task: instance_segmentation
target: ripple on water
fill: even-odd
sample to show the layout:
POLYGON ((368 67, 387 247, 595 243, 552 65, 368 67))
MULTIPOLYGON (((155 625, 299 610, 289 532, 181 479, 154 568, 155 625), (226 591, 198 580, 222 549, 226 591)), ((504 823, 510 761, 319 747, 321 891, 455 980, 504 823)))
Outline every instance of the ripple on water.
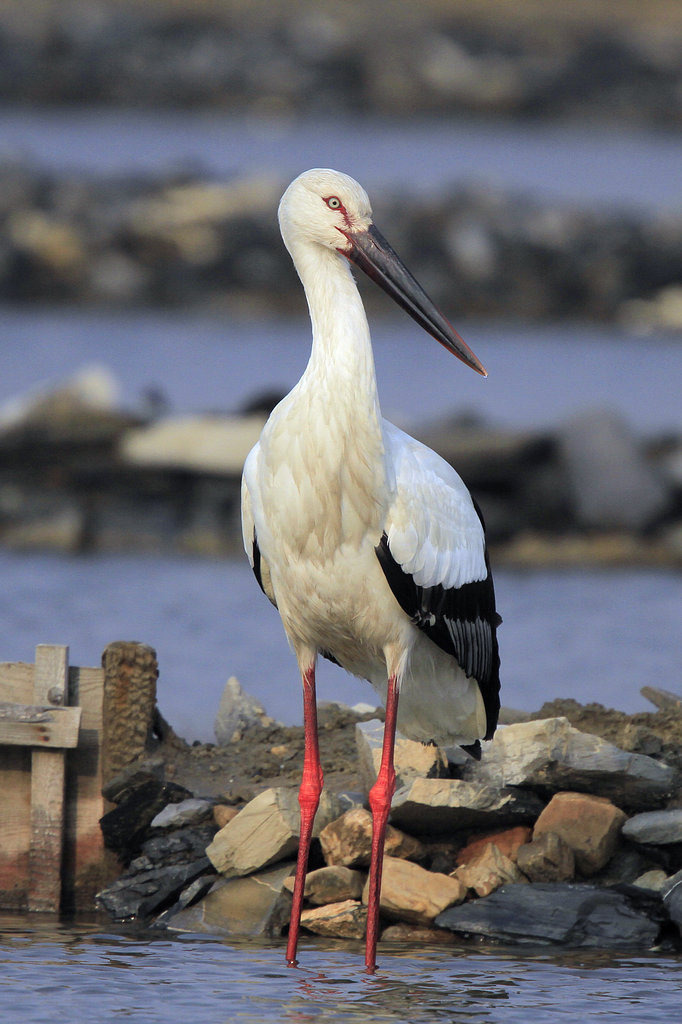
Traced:
POLYGON ((178 936, 98 931, 95 925, 51 926, 20 918, 0 918, 0 1011, 3 1019, 14 1019, 20 1006, 22 1024, 53 1024, 61 1006, 71 1020, 108 1021, 121 1018, 146 1024, 185 1024, 189 1020, 212 1024, 238 1020, 244 1024, 277 1020, 300 1022, 437 1022, 483 1024, 499 1022, 620 1020, 666 1024, 678 1021, 682 990, 682 958, 671 955, 615 956, 600 952, 558 952, 477 947, 382 950, 377 975, 364 975, 361 946, 308 940, 302 949, 302 966, 293 971, 283 964, 283 947, 278 945, 228 944, 206 936, 178 936))

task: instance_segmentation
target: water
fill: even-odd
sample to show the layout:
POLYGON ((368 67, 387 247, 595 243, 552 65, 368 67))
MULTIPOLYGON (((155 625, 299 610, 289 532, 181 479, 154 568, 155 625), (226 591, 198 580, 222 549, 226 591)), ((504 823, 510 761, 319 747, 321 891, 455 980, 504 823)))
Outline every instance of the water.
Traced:
MULTIPOLYGON (((371 317, 371 325, 382 411, 390 419, 409 428, 437 416, 470 411, 502 427, 550 428, 582 410, 597 407, 615 408, 639 432, 681 431, 682 343, 672 335, 654 334, 642 340, 615 326, 601 327, 589 324, 531 325, 474 321, 456 325, 489 371, 486 380, 466 369, 405 317, 371 317)), ((95 362, 109 368, 120 382, 122 403, 134 406, 145 388, 152 385, 165 394, 173 411, 235 409, 254 394, 273 388, 288 391, 301 375, 309 356, 311 328, 307 319, 269 319, 250 321, 202 313, 147 311, 123 313, 0 307, 1 403, 41 384, 58 381, 95 362)))
POLYGON ((372 978, 364 975, 359 945, 305 940, 301 950, 301 965, 296 971, 283 966, 283 947, 236 945, 203 936, 172 937, 99 930, 94 925, 66 926, 0 917, 0 1012, 5 1020, 21 1019, 24 1024, 52 1024, 57 1017, 103 1024, 120 1019, 147 1024, 195 1021, 205 1024, 263 1024, 267 1021, 316 1022, 401 1022, 405 1024, 515 1024, 615 1020, 630 1024, 664 1024, 678 1020, 682 988, 681 959, 671 955, 612 955, 599 952, 554 952, 483 947, 396 949, 380 952, 379 972, 372 978))
POLYGON ((209 112, 97 109, 8 109, 0 110, 0 156, 29 157, 48 167, 102 173, 156 172, 179 166, 200 167, 215 175, 250 175, 274 177, 283 183, 310 166, 332 166, 351 174, 370 187, 431 191, 451 184, 471 182, 531 192, 549 198, 592 204, 624 205, 662 211, 681 208, 680 171, 682 164, 682 138, 679 134, 594 126, 467 119, 407 120, 346 118, 266 119, 209 112))
MULTIPOLYGON (((66 557, 42 554, 20 555, 0 551, 0 654, 3 660, 32 660, 36 642, 69 643, 72 664, 98 665, 104 645, 115 639, 137 639, 155 646, 160 661, 159 704, 167 720, 187 739, 213 740, 213 721, 226 679, 234 673, 247 691, 257 695, 271 715, 290 725, 301 722, 300 679, 276 612, 261 593, 245 560, 213 562, 190 558, 122 556, 66 557)), ((679 625, 682 620, 682 575, 676 572, 615 570, 608 571, 496 572, 496 587, 504 624, 500 632, 504 704, 531 710, 556 697, 572 697, 583 702, 594 700, 629 712, 652 708, 638 693, 643 684, 682 690, 679 625)), ((375 701, 375 693, 370 686, 322 660, 319 672, 319 695, 321 700, 375 701)))

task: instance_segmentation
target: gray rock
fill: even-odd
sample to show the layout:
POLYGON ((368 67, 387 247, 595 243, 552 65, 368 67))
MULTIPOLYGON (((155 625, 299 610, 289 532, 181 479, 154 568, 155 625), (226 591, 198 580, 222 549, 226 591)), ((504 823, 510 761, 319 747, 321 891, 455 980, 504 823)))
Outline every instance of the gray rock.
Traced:
POLYGON ((205 821, 211 816, 213 804, 210 800, 195 798, 191 798, 177 803, 169 804, 152 819, 150 827, 155 828, 173 829, 200 824, 205 821))
POLYGON ((666 510, 668 497, 663 483, 645 460, 639 445, 619 415, 608 410, 598 410, 590 413, 584 413, 565 424, 560 435, 560 448, 567 474, 577 516, 581 524, 589 528, 608 529, 618 528, 640 530, 666 510))
POLYGON ((682 869, 669 878, 662 889, 662 895, 664 904, 671 919, 677 926, 682 936, 682 869))
POLYGON ((506 942, 519 943, 535 942, 597 948, 648 948, 657 940, 659 925, 636 909, 626 896, 615 891, 582 884, 541 883, 526 886, 508 885, 498 890, 489 897, 446 910, 436 918, 435 925, 461 933, 485 936, 506 942))
POLYGON ((393 800, 390 820, 392 824, 416 835, 441 835, 462 829, 495 829, 507 825, 534 822, 545 804, 534 793, 508 787, 499 787, 487 780, 467 781, 448 779, 418 779, 397 792, 393 800))
POLYGON ((671 809, 640 813, 629 819, 623 826, 622 832, 625 837, 635 842, 643 844, 664 845, 675 843, 682 843, 682 808, 671 809))
POLYGON ((650 757, 622 750, 599 737, 576 730, 564 716, 515 724, 498 729, 494 739, 484 744, 481 762, 470 761, 465 768, 465 778, 471 782, 484 781, 501 786, 527 786, 589 793, 611 799, 619 806, 635 810, 649 808, 664 801, 676 786, 677 774, 673 768, 650 757))
POLYGON ((295 866, 293 862, 287 862, 269 870, 246 877, 234 878, 217 882, 209 894, 193 905, 174 914, 167 924, 170 930, 189 932, 205 932, 216 935, 254 937, 258 936, 277 937, 288 922, 291 908, 291 895, 284 887, 285 880, 291 873, 295 866))
POLYGON ((214 731, 219 745, 226 745, 241 737, 249 728, 255 725, 272 724, 273 720, 268 717, 262 704, 254 697, 245 693, 234 675, 227 682, 220 701, 214 724, 214 731))
POLYGON ((114 920, 126 920, 134 918, 144 919, 149 918, 169 903, 174 901, 187 886, 212 868, 207 857, 202 857, 190 864, 153 867, 140 871, 125 874, 96 895, 97 905, 108 912, 114 920))

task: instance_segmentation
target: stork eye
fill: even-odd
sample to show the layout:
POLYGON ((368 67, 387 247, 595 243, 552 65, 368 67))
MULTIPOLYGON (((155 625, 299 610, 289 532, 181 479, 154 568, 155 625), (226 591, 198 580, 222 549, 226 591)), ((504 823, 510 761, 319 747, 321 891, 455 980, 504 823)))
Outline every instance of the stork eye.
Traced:
POLYGON ((332 196, 328 198, 327 197, 326 202, 329 208, 335 210, 340 209, 342 205, 340 200, 337 196, 332 196))

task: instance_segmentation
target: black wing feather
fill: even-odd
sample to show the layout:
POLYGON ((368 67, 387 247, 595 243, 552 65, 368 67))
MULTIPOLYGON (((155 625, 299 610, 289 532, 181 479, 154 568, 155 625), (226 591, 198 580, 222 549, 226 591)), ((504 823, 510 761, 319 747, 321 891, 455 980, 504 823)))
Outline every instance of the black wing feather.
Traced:
POLYGON ((464 584, 457 588, 445 588, 440 585, 429 587, 418 586, 411 575, 403 570, 391 553, 387 536, 385 532, 375 550, 386 579, 401 608, 422 631, 439 647, 454 657, 467 676, 475 679, 480 689, 486 712, 487 726, 485 739, 492 739, 497 723, 500 705, 499 656, 496 630, 501 621, 495 607, 494 587, 486 551, 487 577, 483 580, 464 584))

